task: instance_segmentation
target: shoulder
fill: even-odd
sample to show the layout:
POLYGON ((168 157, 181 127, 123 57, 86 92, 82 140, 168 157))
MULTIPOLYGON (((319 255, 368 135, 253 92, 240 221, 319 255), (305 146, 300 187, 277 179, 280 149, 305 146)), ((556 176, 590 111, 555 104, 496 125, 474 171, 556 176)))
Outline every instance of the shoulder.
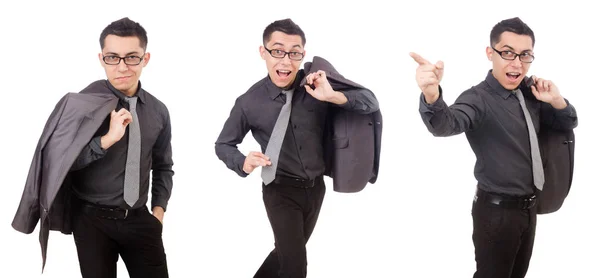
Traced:
POLYGON ((166 104, 159 99, 155 96, 146 90, 142 88, 140 89, 143 90, 146 104, 149 106, 159 114, 162 116, 164 116, 168 117, 169 115, 169 110, 166 104))
POLYGON ((269 83, 268 77, 266 77, 262 79, 253 84, 247 91, 236 98, 236 105, 246 106, 249 103, 257 100, 259 96, 263 95, 267 92, 268 88, 267 89, 268 81, 269 83))

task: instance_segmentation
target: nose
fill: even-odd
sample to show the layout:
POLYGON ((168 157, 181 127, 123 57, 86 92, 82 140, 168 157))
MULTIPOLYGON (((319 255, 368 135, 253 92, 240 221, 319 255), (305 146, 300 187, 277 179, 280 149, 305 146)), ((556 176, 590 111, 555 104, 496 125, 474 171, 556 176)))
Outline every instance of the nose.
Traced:
POLYGON ((510 63, 511 66, 516 68, 520 68, 524 65, 523 64, 518 56, 517 58, 516 56, 516 59, 512 60, 510 63))
POLYGON ((282 58, 280 60, 280 64, 287 65, 291 64, 291 59, 289 58, 289 54, 287 54, 282 58))
POLYGON ((123 72, 128 70, 128 66, 126 65, 124 60, 120 60, 119 64, 117 66, 118 71, 123 72))

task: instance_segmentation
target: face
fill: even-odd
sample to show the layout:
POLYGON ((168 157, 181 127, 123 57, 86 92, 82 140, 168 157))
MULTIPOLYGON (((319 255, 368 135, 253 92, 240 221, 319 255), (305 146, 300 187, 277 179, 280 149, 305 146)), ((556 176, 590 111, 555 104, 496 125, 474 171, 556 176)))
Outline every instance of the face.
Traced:
POLYGON ((286 55, 282 58, 274 58, 265 47, 266 46, 269 50, 274 50, 279 53, 284 52, 295 52, 305 54, 305 51, 302 45, 302 38, 298 35, 289 35, 279 31, 277 31, 272 34, 270 39, 264 46, 260 46, 259 50, 261 56, 266 63, 270 79, 278 88, 287 88, 292 85, 302 62, 302 59, 298 61, 290 59, 289 55, 286 55))
POLYGON ((521 59, 526 60, 526 57, 518 57, 514 54, 521 54, 525 53, 529 55, 533 55, 533 43, 531 37, 527 35, 520 35, 510 32, 503 32, 500 37, 500 41, 493 47, 498 51, 503 52, 505 56, 512 56, 516 57, 514 60, 503 59, 502 56, 490 47, 485 48, 489 60, 492 61, 493 66, 492 71, 493 75, 505 89, 510 90, 516 89, 527 73, 531 64, 531 63, 522 62, 521 59))
POLYGON ((143 69, 147 64, 150 58, 150 54, 145 52, 141 46, 138 38, 134 36, 128 37, 121 37, 114 35, 108 35, 105 39, 104 47, 99 55, 99 60, 105 71, 108 80, 118 90, 129 96, 133 96, 137 90, 138 82, 143 69), (136 63, 140 60, 136 57, 142 57, 141 62, 137 65, 127 65, 126 60, 128 64, 136 63), (119 63, 115 65, 107 64, 104 59, 110 63, 119 63), (124 59, 119 59, 119 57, 127 57, 124 59))

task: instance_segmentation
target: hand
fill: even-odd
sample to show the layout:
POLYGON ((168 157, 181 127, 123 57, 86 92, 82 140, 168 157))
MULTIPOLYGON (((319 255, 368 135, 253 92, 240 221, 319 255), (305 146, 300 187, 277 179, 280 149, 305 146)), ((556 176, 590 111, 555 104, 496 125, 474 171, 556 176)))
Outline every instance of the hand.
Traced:
POLYGON ((256 168, 260 166, 266 166, 271 165, 271 162, 269 158, 265 155, 259 152, 250 152, 246 158, 244 162, 243 169, 243 171, 249 174, 256 168))
POLYGON ((157 218, 160 222, 162 225, 163 221, 164 213, 165 213, 163 208, 159 206, 155 206, 154 208, 153 206, 152 212, 153 216, 157 218))
POLYGON ((537 99, 543 102, 551 104, 554 108, 559 109, 563 109, 568 105, 564 99, 560 94, 558 88, 554 85, 552 81, 539 78, 535 76, 531 76, 534 83, 531 87, 532 92, 537 99))
POLYGON ((439 85, 442 79, 444 70, 444 65, 442 61, 439 61, 435 64, 433 64, 416 53, 410 52, 410 56, 419 64, 416 71, 416 80, 419 87, 422 91, 424 95, 427 102, 431 104, 436 101, 439 97, 439 85))
POLYGON ((111 111, 111 117, 109 130, 106 135, 101 137, 101 146, 103 149, 107 149, 122 138, 125 132, 127 125, 133 120, 130 112, 124 108, 121 108, 118 112, 114 111, 111 111))
POLYGON ((345 103, 348 101, 344 94, 338 91, 334 91, 327 79, 324 71, 320 70, 316 72, 309 74, 305 77, 307 82, 305 86, 306 91, 311 95, 318 100, 323 101, 329 102, 340 105, 345 103), (314 85, 315 89, 313 89, 308 85, 314 85))

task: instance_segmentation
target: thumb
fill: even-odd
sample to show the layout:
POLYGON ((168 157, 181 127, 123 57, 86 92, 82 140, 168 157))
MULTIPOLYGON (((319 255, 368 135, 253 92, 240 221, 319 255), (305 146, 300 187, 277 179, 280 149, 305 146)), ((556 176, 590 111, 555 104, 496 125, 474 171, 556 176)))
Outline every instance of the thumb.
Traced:
POLYGON ((442 70, 444 69, 444 65, 443 61, 437 61, 437 63, 435 65, 437 69, 442 70))
POLYGON ((308 93, 312 95, 314 91, 309 85, 304 85, 305 88, 308 93))
POLYGON ((534 85, 532 85, 531 88, 533 94, 536 98, 536 99, 540 100, 540 94, 534 85))

